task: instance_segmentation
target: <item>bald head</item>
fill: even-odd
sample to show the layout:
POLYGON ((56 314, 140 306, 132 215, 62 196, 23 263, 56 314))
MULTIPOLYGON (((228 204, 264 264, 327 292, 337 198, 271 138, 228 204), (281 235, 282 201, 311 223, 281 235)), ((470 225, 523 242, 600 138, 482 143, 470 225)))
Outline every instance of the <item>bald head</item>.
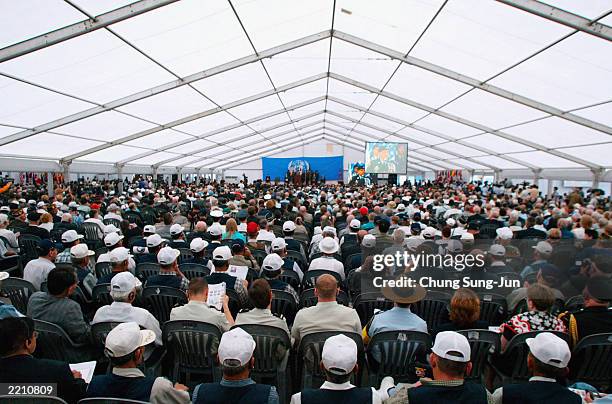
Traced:
POLYGON ((207 228, 207 226, 205 222, 203 221, 198 221, 195 226, 195 231, 200 232, 206 232, 207 228))
POLYGON ((315 287, 315 291, 317 295, 319 302, 324 302, 335 301, 338 287, 337 282, 333 275, 325 274, 318 277, 316 281, 315 287))

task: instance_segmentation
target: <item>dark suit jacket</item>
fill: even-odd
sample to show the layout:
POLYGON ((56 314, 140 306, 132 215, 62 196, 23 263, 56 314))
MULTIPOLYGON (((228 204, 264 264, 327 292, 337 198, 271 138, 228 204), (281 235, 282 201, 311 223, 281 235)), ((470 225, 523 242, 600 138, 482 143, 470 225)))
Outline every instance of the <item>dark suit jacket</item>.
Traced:
POLYGON ((84 398, 87 386, 83 379, 75 379, 72 374, 68 364, 69 363, 52 360, 38 359, 28 355, 19 355, 0 359, 0 383, 57 383, 57 392, 59 397, 70 403, 75 403, 80 399, 84 398))

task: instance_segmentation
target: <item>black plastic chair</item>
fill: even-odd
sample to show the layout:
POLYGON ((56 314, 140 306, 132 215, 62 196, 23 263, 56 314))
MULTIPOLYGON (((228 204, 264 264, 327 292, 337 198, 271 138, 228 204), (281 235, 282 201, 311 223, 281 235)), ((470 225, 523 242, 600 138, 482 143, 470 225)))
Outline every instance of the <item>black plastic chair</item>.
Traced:
POLYGON ((81 227, 81 230, 84 234, 84 241, 88 246, 90 250, 94 250, 100 245, 102 240, 104 236, 100 228, 96 223, 88 222, 84 222, 81 227))
POLYGON ((565 305, 565 310, 572 312, 582 309, 584 306, 584 297, 581 295, 571 296, 566 302, 565 305))
POLYGON ((385 311, 394 307, 394 303, 381 295, 377 292, 367 292, 361 294, 356 297, 353 303, 353 307, 358 313, 362 326, 366 325, 374 315, 374 310, 379 309, 377 310, 385 311))
POLYGON ((110 294, 110 287, 111 289, 110 283, 106 283, 100 284, 94 286, 92 290, 92 301, 99 307, 112 304, 113 300, 110 294))
POLYGON ((490 293, 479 293, 480 303, 480 320, 486 321, 491 326, 497 326, 504 322, 507 316, 507 305, 506 298, 502 295, 490 293))
POLYGON ((37 395, 2 395, 0 398, 0 404, 68 404, 64 400, 58 397, 51 396, 37 395))
POLYGON ((280 276, 279 277, 280 280, 288 284, 294 288, 294 290, 299 291, 301 287, 301 282, 298 273, 292 270, 283 269, 280 276))
POLYGON ((12 304, 21 314, 26 315, 27 311, 28 302, 31 295, 36 292, 35 287, 29 282, 23 279, 10 277, 1 282, 1 292, 10 299, 12 304))
POLYGON ((98 262, 100 263, 96 263, 95 267, 96 277, 99 278, 103 277, 111 273, 112 271, 112 267, 110 262, 98 262))
POLYGON ((226 289, 226 296, 227 294, 229 300, 228 303, 229 308, 231 312, 234 319, 237 315, 243 308, 246 309, 246 307, 242 307, 238 293, 235 290, 231 289, 226 289))
POLYGON ((143 288, 142 297, 147 308, 159 322, 160 324, 164 324, 169 319, 172 308, 186 304, 188 300, 186 294, 179 289, 161 286, 152 286, 143 288))
POLYGON ((448 318, 448 302, 446 301, 433 299, 427 296, 422 300, 410 305, 411 310, 426 322, 428 326, 428 330, 430 333, 440 325, 444 321, 448 318))
POLYGON ((609 386, 612 379, 612 333, 604 333, 587 336, 581 339, 573 350, 572 357, 569 367, 570 371, 570 380, 584 382, 595 386, 601 388, 605 386, 609 386))
POLYGON ((470 330, 457 331, 468 339, 471 349, 471 355, 472 369, 470 374, 465 378, 478 383, 480 383, 484 374, 489 354, 498 353, 501 345, 500 334, 493 331, 485 330, 473 329, 470 330))
POLYGON ((342 280, 341 277, 338 273, 334 271, 317 269, 318 270, 310 270, 305 273, 303 279, 303 288, 306 289, 315 287, 316 279, 320 276, 326 274, 332 275, 337 280, 339 288, 342 284, 342 280))
MULTIPOLYGON (((300 387, 300 391, 306 388, 319 388, 325 380, 325 376, 320 367, 321 356, 323 347, 325 342, 329 337, 340 334, 343 334, 351 338, 356 342, 358 350, 357 363, 362 370, 365 362, 365 353, 362 336, 356 333, 330 331, 328 332, 318 332, 307 334, 301 340, 298 347, 298 364, 297 368, 299 373, 300 387)), ((355 385, 360 385, 360 375, 355 375, 356 382, 355 385)))
POLYGON ((272 290, 271 313, 282 316, 286 321, 288 325, 292 325, 298 309, 298 306, 293 295, 288 292, 281 290, 272 290))
POLYGON ((96 262, 100 256, 109 252, 107 247, 103 246, 104 247, 99 247, 95 249, 95 256, 96 262))
POLYGON ((136 274, 139 279, 144 282, 148 277, 159 274, 160 270, 160 267, 158 263, 144 262, 146 263, 140 263, 136 265, 136 274))
POLYGON ((263 262, 263 261, 268 254, 265 251, 256 249, 252 251, 252 254, 255 258, 260 268, 263 262))
POLYGON ((250 376, 258 383, 264 383, 276 385, 282 403, 289 399, 289 391, 290 369, 288 365, 291 346, 290 338, 285 331, 277 327, 263 325, 249 324, 235 325, 233 328, 239 327, 243 329, 253 337, 256 343, 256 347, 254 353, 255 363, 254 367, 251 371, 250 376))
MULTIPOLYGON (((314 292, 314 288, 310 288, 303 291, 300 296, 300 308, 310 307, 315 305, 319 302, 314 292)), ((336 301, 340 304, 345 306, 349 306, 349 298, 347 294, 342 290, 340 290, 336 297, 336 301)))
POLYGON ((297 262, 298 266, 304 271, 308 269, 308 265, 305 258, 300 252, 293 250, 287 250, 287 256, 286 258, 292 261, 297 262))
POLYGON ((88 353, 90 346, 85 343, 75 343, 61 327, 55 324, 40 320, 34 319, 35 329, 38 333, 36 354, 35 355, 40 358, 56 360, 72 363, 83 362, 88 353))
POLYGON ((117 228, 120 229, 121 227, 121 221, 117 219, 111 218, 107 218, 102 220, 105 225, 113 225, 117 228))
POLYGON ((367 356, 370 369, 369 378, 369 386, 379 385, 382 380, 385 376, 393 376, 396 382, 402 382, 406 383, 415 382, 414 366, 415 360, 424 363, 426 360, 426 354, 431 345, 431 338, 429 334, 417 331, 401 330, 396 331, 391 331, 381 332, 374 335, 368 344, 367 349, 367 356))
POLYGON ((569 335, 558 331, 532 331, 515 335, 508 343, 504 352, 499 355, 499 363, 504 365, 504 369, 494 368, 498 374, 502 376, 504 384, 509 383, 520 383, 528 380, 530 376, 530 372, 527 368, 527 358, 529 349, 526 343, 527 338, 533 338, 538 334, 542 332, 550 332, 565 340, 569 345, 569 335))
POLYGON ((204 265, 193 263, 184 263, 179 266, 180 271, 184 274, 186 278, 190 280, 197 277, 207 277, 210 273, 210 269, 204 265))
POLYGON ((221 332, 215 325, 203 322, 179 320, 166 322, 163 327, 163 339, 165 347, 173 360, 171 380, 182 381, 187 385, 191 383, 192 375, 204 376, 215 382, 220 380, 221 375, 217 363, 217 351, 221 336, 221 332))
POLYGON ((28 234, 21 234, 18 241, 20 250, 23 260, 23 265, 24 265, 31 260, 39 258, 38 247, 41 241, 42 241, 40 237, 34 235, 28 234))
POLYGON ((193 254, 191 250, 188 248, 179 248, 180 254, 179 259, 180 261, 178 262, 184 262, 189 260, 193 258, 193 254))

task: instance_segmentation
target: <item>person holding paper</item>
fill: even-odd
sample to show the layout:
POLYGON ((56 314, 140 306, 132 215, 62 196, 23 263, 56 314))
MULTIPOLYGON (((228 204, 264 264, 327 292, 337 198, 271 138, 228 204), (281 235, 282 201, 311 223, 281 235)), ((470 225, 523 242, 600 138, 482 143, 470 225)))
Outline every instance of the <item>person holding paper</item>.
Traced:
POLYGON ((188 297, 189 300, 187 304, 182 306, 173 308, 170 314, 170 320, 186 320, 199 321, 213 324, 218 327, 221 332, 226 332, 234 325, 234 321, 228 305, 229 299, 225 294, 222 298, 223 313, 212 308, 207 304, 209 288, 206 279, 199 277, 193 279, 189 282, 188 297))
POLYGON ((248 304, 248 299, 247 288, 248 284, 246 280, 239 279, 227 273, 229 266, 229 261, 232 257, 230 248, 226 246, 216 247, 213 253, 213 264, 215 268, 215 271, 205 278, 209 285, 225 282, 226 284, 226 288, 234 290, 238 295, 241 306, 244 307, 248 304))

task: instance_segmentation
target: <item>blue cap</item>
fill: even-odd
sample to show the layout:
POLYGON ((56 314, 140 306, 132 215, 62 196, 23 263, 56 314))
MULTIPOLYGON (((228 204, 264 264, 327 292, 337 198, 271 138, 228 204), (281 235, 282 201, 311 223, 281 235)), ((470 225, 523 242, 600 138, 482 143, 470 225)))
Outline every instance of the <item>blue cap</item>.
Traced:
POLYGON ((39 243, 38 248, 39 254, 40 256, 44 256, 48 255, 50 250, 56 248, 56 244, 54 244, 51 240, 47 239, 44 239, 39 243))
POLYGON ((231 246, 232 250, 240 250, 244 249, 245 245, 245 242, 241 239, 233 239, 231 242, 231 246))

